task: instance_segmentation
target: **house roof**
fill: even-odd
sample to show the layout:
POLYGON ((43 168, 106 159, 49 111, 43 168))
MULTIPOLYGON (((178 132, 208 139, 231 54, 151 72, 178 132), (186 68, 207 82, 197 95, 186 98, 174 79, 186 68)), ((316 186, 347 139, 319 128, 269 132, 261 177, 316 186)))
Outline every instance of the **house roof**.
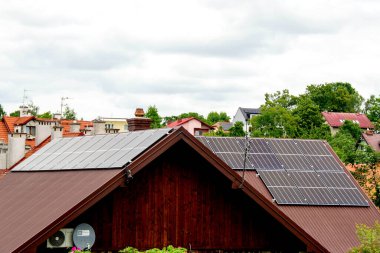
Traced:
POLYGON ((380 152, 380 134, 378 134, 371 132, 373 133, 364 133, 362 134, 363 138, 368 145, 375 151, 380 152))
POLYGON ((191 117, 187 118, 179 119, 175 121, 168 124, 167 127, 171 128, 180 126, 192 120, 195 120, 201 122, 201 124, 211 129, 212 129, 212 126, 211 126, 204 122, 194 117, 191 117))
POLYGON ((60 123, 63 128, 63 133, 65 136, 65 133, 70 133, 70 124, 74 123, 75 122, 80 124, 80 130, 82 130, 82 131, 87 127, 91 127, 93 126, 93 122, 92 121, 76 120, 69 120, 64 119, 60 120, 60 123))
POLYGON ((345 120, 350 120, 359 124, 360 128, 367 129, 373 129, 374 127, 373 125, 366 115, 361 113, 351 113, 331 112, 322 112, 322 114, 328 124, 332 127, 339 127, 343 124, 345 120))
MULTIPOLYGON (((36 172, 11 172, 0 182, 0 217, 7 217, 7 219, 0 219, 0 252, 19 252, 30 246, 39 245, 55 232, 67 224, 109 193, 124 181, 126 168, 134 175, 144 168, 176 143, 181 141, 186 143, 231 181, 236 184, 242 181, 241 176, 183 128, 179 128, 171 132, 141 154, 124 169, 116 169, 36 172)), ((372 203, 369 207, 291 206, 280 206, 272 202, 272 198, 262 181, 256 176, 254 171, 247 171, 241 190, 257 203, 272 216, 304 242, 311 249, 317 252, 345 252, 351 247, 358 243, 355 234, 355 223, 373 224, 374 220, 380 220, 380 215, 372 203)))
POLYGON ((256 114, 254 115, 260 114, 260 108, 245 108, 239 107, 239 109, 242 113, 246 120, 249 119, 252 114, 256 114))
POLYGON ((2 121, 0 121, 0 140, 2 140, 6 143, 8 143, 8 130, 4 122, 2 121))
POLYGON ((216 130, 220 127, 225 131, 231 130, 230 129, 233 125, 233 123, 229 122, 218 122, 212 125, 216 130))

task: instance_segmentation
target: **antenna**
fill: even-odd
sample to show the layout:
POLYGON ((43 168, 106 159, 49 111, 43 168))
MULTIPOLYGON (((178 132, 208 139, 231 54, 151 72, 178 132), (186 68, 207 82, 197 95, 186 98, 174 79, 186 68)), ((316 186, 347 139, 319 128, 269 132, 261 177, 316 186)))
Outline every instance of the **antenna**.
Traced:
MULTIPOLYGON (((249 146, 248 131, 246 131, 245 138, 245 147, 244 156, 243 169, 242 180, 239 186, 239 189, 243 189, 243 185, 245 181, 245 177, 246 165, 247 155, 249 146)), ((246 128, 247 130, 248 123, 248 119, 246 119, 246 128)))
POLYGON ((25 104, 25 103, 28 98, 27 93, 28 91, 32 91, 30 90, 24 89, 23 92, 23 100, 22 104, 24 108, 25 104))
POLYGON ((67 106, 67 103, 66 105, 65 100, 72 99, 68 97, 61 97, 61 103, 60 112, 62 117, 63 113, 63 107, 66 106, 67 106))

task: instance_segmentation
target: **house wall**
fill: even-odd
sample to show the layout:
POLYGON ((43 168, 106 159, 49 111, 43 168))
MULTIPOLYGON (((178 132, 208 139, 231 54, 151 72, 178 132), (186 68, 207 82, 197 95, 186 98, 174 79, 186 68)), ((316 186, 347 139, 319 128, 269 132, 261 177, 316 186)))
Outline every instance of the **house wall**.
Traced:
MULTIPOLYGON (((132 246, 142 250, 155 247, 161 248, 168 245, 181 246, 192 250, 207 251, 218 250, 231 251, 254 250, 258 252, 262 250, 269 250, 273 252, 293 252, 306 251, 306 246, 241 191, 232 189, 231 182, 196 153, 183 143, 178 143, 152 163, 133 176, 132 180, 127 183, 126 187, 120 187, 99 202, 65 227, 74 227, 83 222, 91 224, 94 228, 96 233, 96 241, 92 251, 116 251, 127 246, 132 246)), ((38 252, 44 252, 42 244, 38 252)))
POLYGON ((197 120, 193 119, 181 125, 182 126, 189 132, 193 135, 195 134, 194 128, 195 129, 200 129, 202 126, 201 122, 200 122, 197 120))
POLYGON ((233 119, 233 122, 234 124, 239 121, 243 123, 243 128, 245 132, 247 128, 248 130, 244 115, 243 114, 241 110, 239 109, 238 109, 233 119))

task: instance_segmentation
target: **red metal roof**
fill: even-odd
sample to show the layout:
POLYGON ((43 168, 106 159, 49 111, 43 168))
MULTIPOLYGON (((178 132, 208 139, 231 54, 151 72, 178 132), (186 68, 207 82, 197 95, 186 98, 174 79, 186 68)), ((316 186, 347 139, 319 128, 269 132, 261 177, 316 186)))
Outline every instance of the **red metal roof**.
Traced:
POLYGON ((380 134, 370 133, 363 133, 362 135, 367 144, 374 150, 378 152, 380 152, 380 134))
POLYGON ((343 124, 345 120, 350 120, 355 122, 359 124, 360 127, 365 129, 370 128, 368 129, 373 129, 374 127, 373 125, 365 114, 359 113, 348 113, 328 112, 322 112, 322 114, 327 122, 331 127, 339 127, 343 124))
MULTIPOLYGON (((115 187, 122 182, 123 172, 119 170, 96 170, 91 171, 25 172, 11 172, 0 182, 0 217, 7 217, 7 219, 0 219, 0 252, 20 251, 31 245, 40 244, 57 230, 69 222, 107 194, 115 187)), ((243 191, 288 229, 307 244, 309 248, 317 252, 346 252, 351 247, 357 245, 355 230, 355 224, 360 223, 372 225, 375 220, 380 220, 380 214, 372 203, 367 207, 311 206, 280 206, 272 202, 272 198, 264 184, 254 171, 247 171, 243 191)), ((143 168, 179 141, 184 141, 194 149, 232 182, 241 182, 241 176, 229 167, 225 163, 182 128, 180 128, 165 137, 128 166, 133 175, 143 168)))
POLYGON ((2 196, 0 203, 0 246, 0 252, 22 252, 41 235, 47 238, 53 233, 60 228, 60 223, 66 220, 85 203, 89 203, 98 195, 104 193, 98 189, 110 187, 110 182, 114 182, 120 178, 121 170, 95 170, 91 171, 68 171, 28 173, 20 172, 11 172, 1 180, 0 187, 0 196, 2 196))

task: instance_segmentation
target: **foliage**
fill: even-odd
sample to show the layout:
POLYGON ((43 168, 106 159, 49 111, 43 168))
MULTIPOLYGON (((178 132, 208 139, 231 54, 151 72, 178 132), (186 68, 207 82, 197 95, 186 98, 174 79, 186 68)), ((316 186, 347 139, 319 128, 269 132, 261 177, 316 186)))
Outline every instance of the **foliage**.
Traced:
POLYGON ((364 224, 360 224, 356 225, 356 233, 358 238, 360 242, 360 246, 352 248, 349 252, 352 253, 380 253, 380 225, 378 221, 376 221, 373 227, 370 227, 364 224))
POLYGON ((282 91, 278 91, 272 94, 265 93, 265 106, 268 107, 274 107, 278 106, 286 109, 290 109, 294 107, 297 103, 298 98, 296 96, 290 95, 289 90, 286 89, 281 92, 282 91))
POLYGON ((187 113, 183 113, 177 116, 177 119, 180 119, 193 117, 204 122, 208 122, 207 121, 204 117, 204 116, 199 114, 195 112, 189 112, 187 113))
POLYGON ((70 107, 66 106, 64 111, 63 114, 63 118, 66 119, 71 120, 75 120, 76 118, 76 113, 73 108, 72 110, 70 107))
POLYGON ((357 142, 359 141, 361 137, 362 131, 359 125, 355 123, 352 121, 346 120, 343 124, 339 129, 340 132, 344 132, 351 135, 357 142))
POLYGON ((5 114, 6 116, 6 113, 3 108, 1 104, 0 105, 0 121, 5 114))
POLYGON ((331 140, 329 143, 342 161, 345 163, 354 163, 356 147, 356 141, 349 133, 345 132, 341 132, 339 131, 331 140))
POLYGON ((375 95, 371 95, 369 99, 365 102, 365 107, 364 112, 370 120, 374 122, 378 122, 380 119, 380 96, 378 97, 373 96, 375 95))
POLYGON ((10 113, 10 116, 13 117, 20 117, 20 111, 18 110, 15 111, 10 113))
POLYGON ((138 249, 131 247, 126 247, 125 249, 119 250, 119 253, 139 253, 143 252, 148 253, 186 253, 188 249, 180 247, 175 247, 171 245, 168 246, 161 249, 155 248, 144 251, 139 251, 138 249))
POLYGON ((242 122, 238 121, 234 123, 234 125, 230 128, 229 133, 230 136, 238 137, 241 136, 245 136, 245 132, 243 128, 244 124, 242 122))
POLYGON ((28 113, 34 116, 37 116, 39 110, 39 106, 33 104, 35 103, 31 102, 27 105, 28 109, 28 113))
POLYGON ((229 122, 230 118, 227 114, 226 112, 220 112, 220 113, 212 111, 212 112, 209 113, 207 117, 207 123, 211 125, 212 125, 218 122, 229 122))
POLYGON ((270 106, 265 106, 265 105, 261 107, 261 114, 251 118, 252 132, 252 136, 259 137, 273 137, 277 138, 284 137, 297 137, 298 127, 296 122, 296 118, 292 115, 290 111, 285 108, 278 105, 270 106))
POLYGON ((337 82, 335 83, 328 83, 316 85, 308 85, 306 91, 306 95, 318 105, 321 111, 346 112, 359 112, 362 104, 364 100, 362 96, 348 83, 337 82))
POLYGON ((210 131, 202 134, 205 136, 217 136, 224 137, 229 136, 229 133, 225 133, 222 127, 220 127, 215 131, 210 131))
POLYGON ((158 110, 154 104, 153 106, 149 106, 146 115, 145 113, 145 117, 150 118, 152 121, 150 127, 153 128, 159 128, 161 127, 162 117, 158 114, 158 110))
POLYGON ((296 119, 296 124, 301 128, 307 131, 317 127, 317 128, 321 126, 322 125, 324 121, 322 116, 320 112, 319 106, 314 103, 310 98, 305 96, 301 96, 295 108, 292 112, 292 114, 296 119))
POLYGON ((51 119, 53 118, 53 113, 52 115, 51 111, 47 111, 47 112, 40 114, 37 115, 38 118, 42 118, 51 119))

